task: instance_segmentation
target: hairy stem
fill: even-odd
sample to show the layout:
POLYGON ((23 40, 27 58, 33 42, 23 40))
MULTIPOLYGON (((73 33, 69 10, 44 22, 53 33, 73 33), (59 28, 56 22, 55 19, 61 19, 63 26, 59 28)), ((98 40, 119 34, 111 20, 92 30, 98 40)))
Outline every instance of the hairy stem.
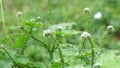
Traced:
POLYGON ((94 60, 95 57, 94 52, 95 54, 94 50, 94 46, 93 42, 89 37, 88 39, 91 45, 91 52, 92 56, 91 63, 91 68, 93 68, 94 60))
POLYGON ((103 34, 102 39, 102 41, 100 43, 101 51, 102 51, 104 43, 104 41, 106 37, 108 32, 107 31, 103 34))
POLYGON ((88 12, 87 16, 88 20, 86 21, 88 22, 87 25, 87 31, 90 32, 91 30, 91 22, 90 24, 91 20, 90 22, 91 18, 90 20, 90 14, 88 12))
MULTIPOLYGON (((40 40, 36 38, 32 35, 31 38, 37 41, 42 44, 41 46, 46 48, 48 51, 49 53, 50 51, 50 50, 47 45, 48 44, 46 44, 40 40)), ((22 29, 23 31, 27 33, 27 32, 23 27, 22 29)))
POLYGON ((62 51, 59 44, 58 43, 58 47, 59 55, 61 60, 62 68, 64 68, 64 60, 63 56, 62 51))
POLYGON ((7 49, 3 47, 2 49, 6 52, 14 64, 16 65, 17 63, 14 59, 10 54, 7 49))
POLYGON ((61 48, 58 40, 52 36, 51 37, 56 41, 57 49, 58 47, 59 56, 61 60, 62 68, 64 68, 64 60, 61 48))
POLYGON ((84 48, 85 42, 85 38, 82 42, 81 46, 82 46, 79 51, 79 55, 81 53, 83 48, 84 48))
POLYGON ((26 45, 28 40, 30 37, 32 33, 32 28, 33 30, 34 25, 36 22, 37 21, 33 22, 33 23, 30 27, 29 31, 27 32, 26 30, 27 35, 26 33, 26 38, 24 44, 24 46, 22 52, 24 55, 24 50, 26 49, 27 45, 26 45))

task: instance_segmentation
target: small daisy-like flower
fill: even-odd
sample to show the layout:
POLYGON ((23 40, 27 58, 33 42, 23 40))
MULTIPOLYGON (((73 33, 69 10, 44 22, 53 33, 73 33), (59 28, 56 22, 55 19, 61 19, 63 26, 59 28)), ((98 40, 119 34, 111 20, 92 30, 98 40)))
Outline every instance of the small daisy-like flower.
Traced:
POLYGON ((83 12, 89 13, 90 11, 91 10, 87 7, 86 6, 83 10, 83 12))
POLYGON ((4 45, 2 44, 1 43, 0 48, 3 48, 4 45))
POLYGON ((108 25, 107 28, 107 30, 111 30, 114 31, 114 27, 112 25, 108 25))
POLYGON ((89 34, 89 33, 85 31, 85 32, 82 33, 80 37, 82 38, 80 39, 85 39, 91 36, 91 34, 89 34))
POLYGON ((22 14, 22 12, 17 12, 16 15, 18 17, 20 17, 22 14))
POLYGON ((43 36, 47 36, 51 35, 51 31, 52 30, 48 29, 43 32, 43 36))
POLYGON ((42 17, 38 16, 37 18, 40 19, 42 17))
POLYGON ((40 20, 42 18, 39 16, 38 15, 37 20, 40 20))
POLYGON ((95 63, 93 66, 93 68, 94 68, 102 66, 102 64, 100 63, 95 63))
POLYGON ((94 14, 94 19, 101 19, 102 17, 102 13, 100 12, 96 12, 98 13, 94 14))

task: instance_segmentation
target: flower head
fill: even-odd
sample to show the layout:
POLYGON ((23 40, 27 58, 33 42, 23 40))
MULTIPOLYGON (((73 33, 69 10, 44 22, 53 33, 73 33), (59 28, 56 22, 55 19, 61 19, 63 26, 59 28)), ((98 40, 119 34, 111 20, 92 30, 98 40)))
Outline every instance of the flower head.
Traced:
POLYGON ((85 39, 91 36, 91 34, 89 34, 89 33, 85 31, 85 32, 82 33, 80 37, 82 38, 80 39, 85 39))
POLYGON ((63 30, 63 27, 59 26, 56 28, 61 31, 63 30))
POLYGON ((112 25, 108 25, 107 28, 107 30, 111 30, 114 31, 114 27, 112 25))
POLYGON ((91 10, 87 7, 86 6, 83 10, 83 12, 89 13, 90 11, 91 10))
POLYGON ((52 30, 48 29, 43 32, 43 36, 47 36, 51 35, 51 31, 52 30))
POLYGON ((2 44, 1 43, 0 48, 3 48, 4 45, 2 44))
POLYGON ((102 66, 102 64, 100 63, 95 63, 93 66, 93 68, 94 68, 102 66))
POLYGON ((100 12, 96 12, 98 13, 94 14, 94 19, 101 19, 102 17, 102 13, 100 12))
POLYGON ((20 11, 16 13, 16 16, 19 17, 22 15, 22 11, 21 13, 20 11))
POLYGON ((37 20, 40 20, 42 18, 39 16, 38 15, 37 20))

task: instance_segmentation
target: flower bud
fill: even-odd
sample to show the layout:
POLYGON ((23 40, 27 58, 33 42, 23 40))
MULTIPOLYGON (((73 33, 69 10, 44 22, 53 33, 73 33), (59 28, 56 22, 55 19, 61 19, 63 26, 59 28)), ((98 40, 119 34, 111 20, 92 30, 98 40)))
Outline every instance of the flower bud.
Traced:
POLYGON ((48 29, 43 32, 43 36, 47 36, 51 35, 51 30, 48 29))
POLYGON ((98 13, 94 14, 94 19, 101 19, 102 17, 102 13, 100 12, 96 12, 98 13))
POLYGON ((60 26, 58 26, 57 29, 61 31, 64 29, 60 26))
POLYGON ((86 31, 82 33, 80 37, 82 38, 80 39, 85 39, 91 36, 91 35, 87 32, 86 31))
POLYGON ((22 12, 17 12, 16 15, 18 17, 20 17, 22 14, 22 12))
POLYGON ((93 66, 93 68, 94 68, 102 66, 102 64, 100 63, 95 63, 93 66))
POLYGON ((90 11, 91 10, 87 7, 86 6, 83 10, 83 12, 89 13, 90 11))
POLYGON ((0 48, 3 48, 5 46, 2 44, 1 43, 0 48))
POLYGON ((42 18, 39 16, 36 18, 39 20, 42 18))
POLYGON ((107 30, 114 31, 114 27, 112 25, 108 25, 107 28, 107 30))

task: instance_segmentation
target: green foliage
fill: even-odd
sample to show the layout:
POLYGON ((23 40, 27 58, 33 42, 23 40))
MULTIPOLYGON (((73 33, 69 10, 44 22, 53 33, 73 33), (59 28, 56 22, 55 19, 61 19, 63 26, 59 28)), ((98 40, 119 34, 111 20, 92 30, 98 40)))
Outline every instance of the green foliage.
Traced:
POLYGON ((16 40, 14 44, 13 43, 12 47, 17 48, 25 47, 24 46, 24 45, 26 37, 24 36, 19 36, 16 40))
POLYGON ((85 0, 37 0, 33 1, 27 0, 24 1, 20 0, 0 0, 4 2, 0 2, 0 7, 3 3, 3 7, 0 9, 4 8, 5 26, 6 27, 2 26, 4 25, 3 21, 3 17, 0 13, 0 64, 0 68, 119 68, 120 66, 120 61, 119 63, 120 55, 119 49, 120 45, 120 29, 119 16, 120 18, 119 11, 120 11, 119 6, 120 0, 85 0), (101 17, 97 19, 95 19, 95 14, 99 12, 100 14, 101 12, 101 17), (113 25, 114 31, 110 31, 108 30, 112 28, 105 28, 109 25, 113 25), (15 18, 15 13, 18 11, 22 11, 22 14, 16 16, 15 18), (89 12, 85 12, 82 10, 86 7, 87 7, 91 10, 86 10, 89 12), (94 65, 98 63, 101 65, 94 65))
POLYGON ((114 68, 119 68, 120 64, 119 66, 120 61, 119 63, 120 55, 119 54, 120 52, 115 50, 108 50, 106 51, 102 54, 100 55, 96 62, 98 62, 102 63, 102 64, 101 68, 111 68, 116 67, 114 68))

